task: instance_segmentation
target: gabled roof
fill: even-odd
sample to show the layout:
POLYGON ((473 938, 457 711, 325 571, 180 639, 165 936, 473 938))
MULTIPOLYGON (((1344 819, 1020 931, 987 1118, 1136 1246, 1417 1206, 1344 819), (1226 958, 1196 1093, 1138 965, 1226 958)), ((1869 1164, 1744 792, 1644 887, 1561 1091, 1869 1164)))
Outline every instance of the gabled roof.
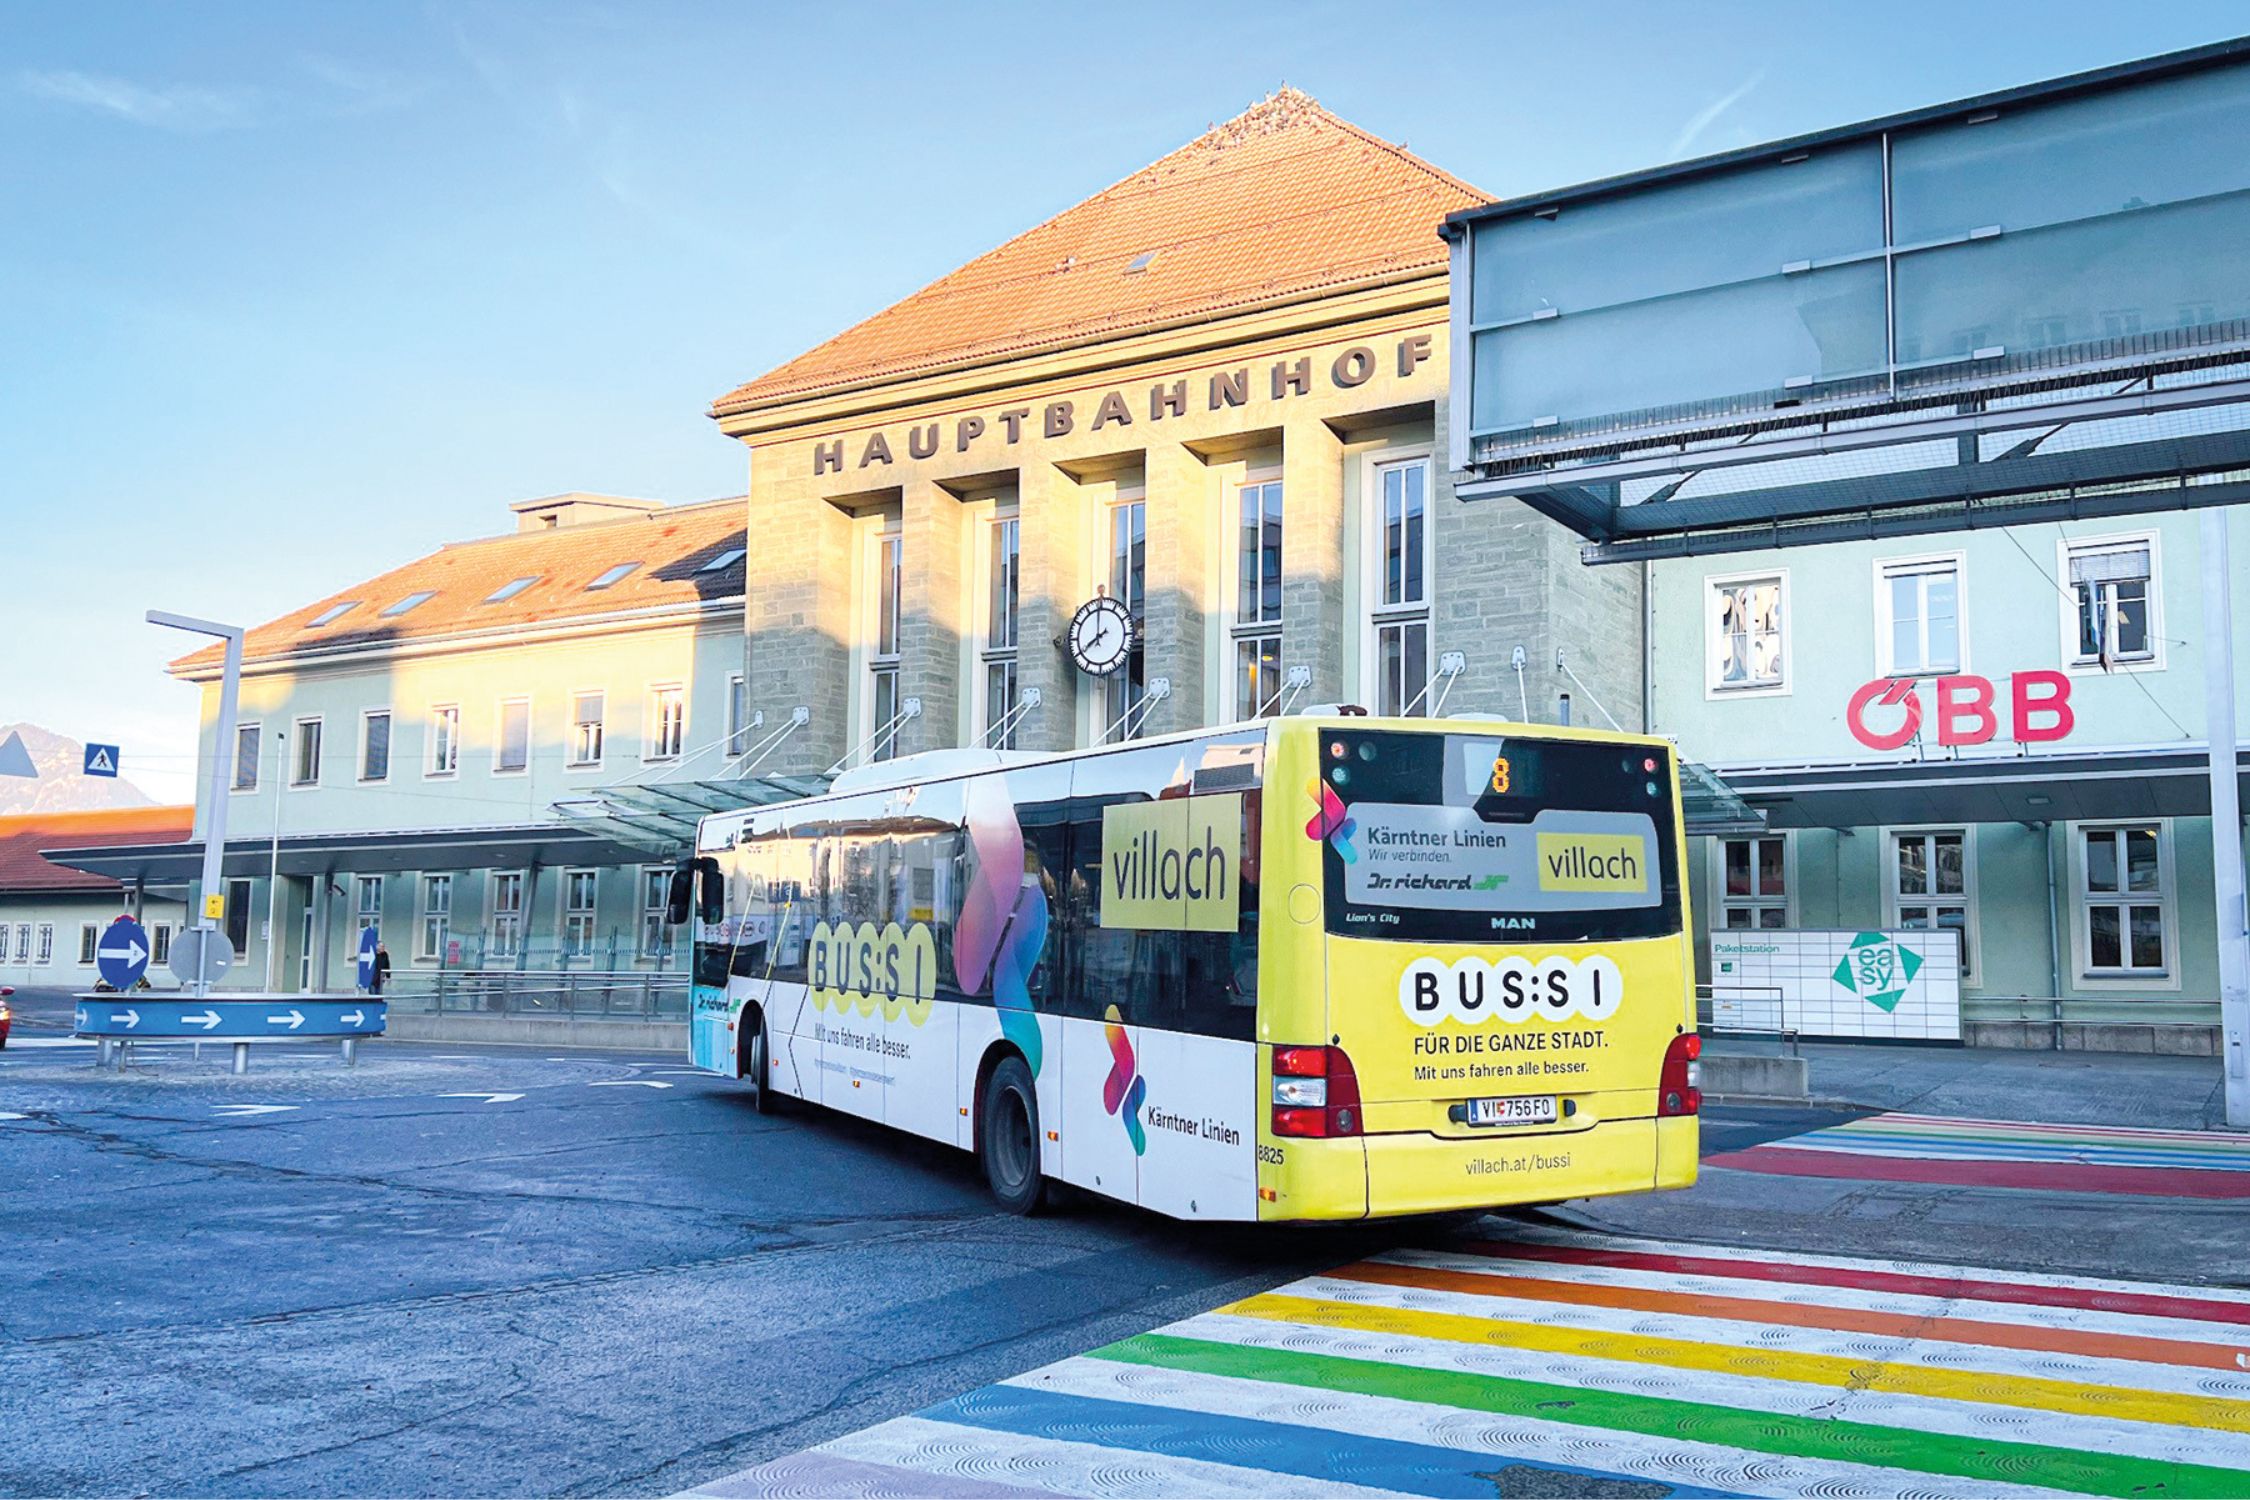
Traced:
POLYGON ((1489 197, 1398 147, 1337 118, 1299 90, 1286 88, 1151 165, 715 402, 715 418, 847 386, 993 360, 1417 276, 1443 274, 1447 250, 1436 232, 1445 215, 1489 197))
POLYGON ((160 806, 70 813, 30 814, 0 818, 0 891, 19 892, 95 893, 118 890, 118 880, 85 872, 48 860, 47 852, 65 853, 74 848, 173 844, 187 840, 192 832, 193 809, 189 806, 160 806))
MULTIPOLYGON (((744 597, 746 570, 738 550, 745 546, 746 500, 732 497, 623 519, 531 531, 444 546, 439 551, 337 592, 248 631, 244 653, 246 662, 304 652, 418 640, 744 597), (612 585, 590 590, 588 584, 627 562, 640 565, 612 585), (507 586, 525 578, 535 580, 504 599, 488 602, 507 586), (384 612, 423 592, 430 597, 395 615, 384 612), (727 567, 706 570, 706 565, 730 553, 738 553, 727 567)), ((173 673, 193 677, 218 670, 222 648, 212 645, 172 662, 173 673)))

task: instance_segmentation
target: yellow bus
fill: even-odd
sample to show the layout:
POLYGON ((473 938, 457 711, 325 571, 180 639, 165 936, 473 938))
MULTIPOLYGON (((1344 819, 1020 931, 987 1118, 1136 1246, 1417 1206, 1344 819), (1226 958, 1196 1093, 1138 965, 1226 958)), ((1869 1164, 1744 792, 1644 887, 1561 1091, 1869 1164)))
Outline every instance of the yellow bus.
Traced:
POLYGON ((1384 719, 1338 714, 1275 719, 1061 755, 948 750, 848 771, 824 796, 706 819, 675 889, 673 918, 697 923, 691 1051, 698 1067, 756 1083, 760 1109, 805 1100, 975 1152, 999 1204, 1028 1214, 1057 1182, 1185 1219, 1326 1220, 1457 1211, 1691 1185, 1697 1172, 1698 1057, 1675 753, 1660 739, 1481 720, 1384 719))

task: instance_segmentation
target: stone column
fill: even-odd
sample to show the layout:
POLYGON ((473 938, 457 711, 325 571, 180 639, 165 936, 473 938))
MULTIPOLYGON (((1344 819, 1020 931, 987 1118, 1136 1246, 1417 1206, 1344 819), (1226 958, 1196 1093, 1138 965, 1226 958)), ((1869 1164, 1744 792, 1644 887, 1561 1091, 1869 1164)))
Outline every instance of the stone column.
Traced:
POLYGON ((1309 665, 1312 684, 1296 696, 1293 707, 1348 699, 1342 677, 1342 648, 1345 631, 1343 577, 1344 507, 1342 440, 1325 422, 1315 417, 1292 417, 1284 426, 1283 595, 1283 670, 1309 665))
POLYGON ((1075 747, 1080 675, 1058 641, 1087 592, 1090 544, 1086 531, 1085 504, 1078 485, 1049 462, 1035 461, 1019 470, 1020 642, 1018 672, 1019 693, 1038 687, 1043 701, 1023 719, 1016 738, 1021 749, 1057 752, 1075 747))
POLYGON ((764 773, 818 773, 848 751, 849 645, 857 633, 854 617, 856 568, 849 518, 819 495, 784 492, 780 484, 762 485, 754 465, 748 529, 746 569, 746 689, 750 708, 765 711, 767 727, 778 727, 799 704, 811 708, 811 722, 787 738, 760 770, 764 773))
POLYGON ((961 744, 960 652, 968 627, 963 615, 963 520, 958 499, 940 485, 923 478, 905 486, 901 503, 903 597, 900 636, 900 700, 919 695, 924 712, 901 726, 897 748, 901 755, 961 744))
POLYGON ((1147 564, 1145 643, 1147 678, 1169 677, 1173 696, 1152 708, 1144 733, 1159 734, 1198 727, 1215 721, 1218 707, 1205 698, 1205 635, 1212 588, 1209 554, 1215 487, 1201 457, 1178 443, 1157 443, 1145 453, 1147 564))

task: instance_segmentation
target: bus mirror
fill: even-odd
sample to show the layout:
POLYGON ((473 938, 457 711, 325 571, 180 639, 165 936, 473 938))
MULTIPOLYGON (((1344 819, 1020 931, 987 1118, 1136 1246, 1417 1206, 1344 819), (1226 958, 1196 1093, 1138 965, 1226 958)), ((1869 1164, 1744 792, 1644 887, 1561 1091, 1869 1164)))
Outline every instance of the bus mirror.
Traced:
POLYGON ((723 875, 717 859, 703 856, 695 861, 695 868, 699 883, 698 917, 706 924, 718 924, 725 917, 725 888, 723 875))
POLYGON ((667 892, 666 921, 668 925, 678 926, 688 923, 691 914, 693 871, 692 866, 684 862, 672 872, 667 892))

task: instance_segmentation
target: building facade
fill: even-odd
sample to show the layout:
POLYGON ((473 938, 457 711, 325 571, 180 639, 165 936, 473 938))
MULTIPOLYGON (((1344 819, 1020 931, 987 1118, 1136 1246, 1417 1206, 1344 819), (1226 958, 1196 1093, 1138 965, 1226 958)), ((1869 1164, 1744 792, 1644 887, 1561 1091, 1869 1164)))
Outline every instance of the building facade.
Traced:
POLYGON ((0 819, 0 986, 90 990, 97 984, 96 955, 100 933, 120 916, 134 916, 146 925, 153 950, 147 979, 154 988, 170 988, 175 982, 167 967, 171 943, 185 923, 183 902, 73 867, 67 862, 78 848, 174 844, 188 835, 193 810, 183 806, 19 815, 0 819))

